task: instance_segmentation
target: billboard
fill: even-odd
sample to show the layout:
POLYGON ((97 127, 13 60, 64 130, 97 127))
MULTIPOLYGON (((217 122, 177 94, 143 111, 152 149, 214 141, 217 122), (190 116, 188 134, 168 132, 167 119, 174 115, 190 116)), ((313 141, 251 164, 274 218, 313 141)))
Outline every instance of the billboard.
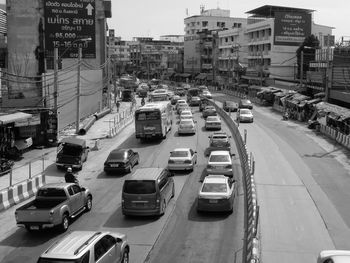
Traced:
POLYGON ((55 47, 59 48, 59 54, 60 58, 78 58, 78 47, 82 46, 82 58, 96 58, 95 29, 95 0, 44 0, 45 34, 45 49, 48 54, 52 54, 55 47), (89 38, 92 40, 83 42, 79 39, 86 39, 89 38))
POLYGON ((305 38, 311 35, 311 14, 307 13, 283 12, 275 12, 274 31, 274 45, 295 46, 299 46, 303 42, 305 38))

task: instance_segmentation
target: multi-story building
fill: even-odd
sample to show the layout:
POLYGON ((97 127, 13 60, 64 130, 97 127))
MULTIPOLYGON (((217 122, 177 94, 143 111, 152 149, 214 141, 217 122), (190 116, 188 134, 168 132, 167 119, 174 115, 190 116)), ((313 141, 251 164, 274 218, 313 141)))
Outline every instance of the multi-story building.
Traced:
POLYGON ((171 72, 181 72, 182 68, 182 58, 183 42, 175 42, 158 40, 154 40, 151 38, 134 38, 134 42, 130 46, 130 59, 132 64, 138 68, 138 74, 140 77, 153 78, 159 78, 166 73, 171 72))
POLYGON ((53 108, 58 117, 58 130, 77 121, 76 118, 82 118, 101 110, 105 106, 107 101, 103 94, 103 88, 106 84, 107 67, 105 67, 107 58, 106 45, 106 18, 111 16, 111 2, 106 0, 84 1, 78 5, 72 5, 58 1, 53 5, 50 1, 38 0, 28 0, 24 1, 7 1, 7 31, 8 51, 7 84, 6 95, 3 91, 2 106, 8 108, 31 108, 42 107, 53 108), (85 98, 78 101, 78 96, 85 98), (79 57, 79 46, 82 51, 79 57), (58 74, 54 77, 54 70, 58 74), (77 112, 76 116, 71 112, 77 112), (77 87, 81 88, 78 92, 77 87))
POLYGON ((230 17, 230 10, 214 9, 205 10, 202 5, 200 15, 191 16, 184 19, 185 28, 184 45, 184 71, 193 75, 197 73, 204 72, 211 74, 213 73, 213 56, 215 56, 217 44, 216 43, 218 31, 226 29, 231 29, 240 27, 242 24, 242 18, 234 18, 230 17))
POLYGON ((184 36, 182 35, 162 35, 164 36, 160 36, 160 40, 165 41, 176 42, 183 43, 184 41, 184 36))
POLYGON ((269 75, 270 78, 275 79, 293 80, 297 78, 295 69, 297 61, 296 51, 302 43, 304 39, 312 34, 320 38, 321 42, 324 35, 332 35, 332 27, 319 25, 315 24, 312 19, 312 14, 314 10, 277 6, 265 5, 252 10, 245 12, 250 15, 246 29, 248 52, 248 73, 246 78, 252 81, 261 81, 261 75, 269 75))

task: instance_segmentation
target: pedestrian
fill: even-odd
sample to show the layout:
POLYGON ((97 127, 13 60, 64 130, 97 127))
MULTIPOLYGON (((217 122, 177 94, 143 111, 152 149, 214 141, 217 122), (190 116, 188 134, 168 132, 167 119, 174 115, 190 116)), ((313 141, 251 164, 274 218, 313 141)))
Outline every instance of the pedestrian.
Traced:
POLYGON ((117 111, 119 114, 120 103, 118 99, 116 103, 117 111))

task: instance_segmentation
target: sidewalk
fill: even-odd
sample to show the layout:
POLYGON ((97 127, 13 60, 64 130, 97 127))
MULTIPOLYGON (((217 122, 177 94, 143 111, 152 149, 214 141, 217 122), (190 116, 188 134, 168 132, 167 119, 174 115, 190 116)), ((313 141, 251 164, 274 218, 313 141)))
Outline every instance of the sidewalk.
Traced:
MULTIPOLYGON (((23 154, 23 158, 19 161, 16 161, 12 172, 12 185, 14 185, 27 180, 42 173, 46 168, 54 163, 56 154, 56 147, 50 147, 52 148, 33 149, 23 154)), ((114 106, 111 112, 95 122, 85 135, 77 135, 78 138, 85 139, 90 149, 94 148, 96 140, 105 138, 108 136, 110 127, 117 121, 119 113, 122 115, 124 111, 128 110, 130 107, 130 103, 122 102, 118 114, 116 106, 114 106)), ((58 139, 60 140, 65 137, 71 136, 75 136, 75 126, 73 125, 60 132, 58 139)), ((10 186, 10 173, 0 176, 0 190, 10 186)))

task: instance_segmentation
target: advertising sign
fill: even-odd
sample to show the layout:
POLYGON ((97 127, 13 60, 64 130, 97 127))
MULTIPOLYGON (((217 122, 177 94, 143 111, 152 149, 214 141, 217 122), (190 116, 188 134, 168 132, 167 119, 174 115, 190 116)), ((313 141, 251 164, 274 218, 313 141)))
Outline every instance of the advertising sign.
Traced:
POLYGON ((45 18, 45 48, 48 53, 52 54, 55 47, 59 48, 59 54, 60 58, 78 58, 78 47, 82 46, 82 54, 83 58, 96 58, 95 33, 95 0, 44 0, 45 8, 44 6, 45 18), (92 39, 88 41, 81 41, 88 38, 92 39))
POLYGON ((311 35, 311 14, 306 13, 284 12, 275 12, 274 33, 274 45, 298 46, 303 42, 305 38, 311 35))

